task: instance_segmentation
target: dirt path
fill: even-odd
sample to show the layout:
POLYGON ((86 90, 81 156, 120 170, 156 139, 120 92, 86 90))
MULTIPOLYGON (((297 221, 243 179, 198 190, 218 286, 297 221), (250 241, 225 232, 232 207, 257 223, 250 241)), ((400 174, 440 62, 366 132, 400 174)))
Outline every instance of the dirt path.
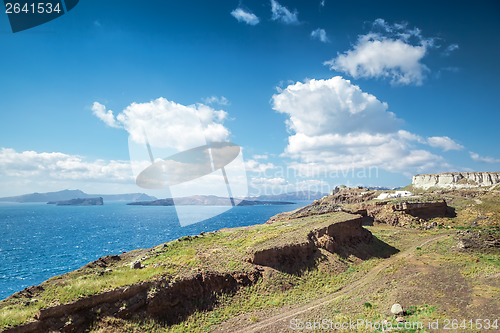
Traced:
POLYGON ((273 325, 279 322, 285 321, 291 318, 295 318, 299 315, 303 313, 319 307, 340 297, 345 295, 359 287, 364 286, 383 270, 387 268, 402 258, 408 257, 415 251, 417 247, 422 247, 427 244, 449 236, 448 234, 433 237, 415 244, 408 249, 380 263, 372 269, 361 279, 331 294, 295 308, 285 310, 287 311, 267 318, 254 324, 238 329, 238 332, 248 333, 251 332, 265 331, 266 327, 273 325))

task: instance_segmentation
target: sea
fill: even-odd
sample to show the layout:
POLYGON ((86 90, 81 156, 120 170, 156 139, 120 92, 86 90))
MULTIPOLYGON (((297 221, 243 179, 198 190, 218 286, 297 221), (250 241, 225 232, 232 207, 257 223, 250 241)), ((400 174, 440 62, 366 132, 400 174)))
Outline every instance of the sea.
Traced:
MULTIPOLYGON (((27 287, 38 284, 54 276, 63 274, 79 268, 103 256, 141 248, 149 248, 188 235, 195 235, 224 228, 245 226, 264 223, 272 216, 281 212, 293 210, 308 204, 313 201, 298 201, 293 204, 277 205, 237 206, 221 214, 201 222, 182 227, 177 218, 174 206, 140 206, 126 205, 126 202, 107 202, 101 206, 58 206, 41 203, 0 203, 0 300, 27 287)), ((211 210, 217 211, 218 207, 202 206, 193 206, 193 211, 204 215, 211 210)))

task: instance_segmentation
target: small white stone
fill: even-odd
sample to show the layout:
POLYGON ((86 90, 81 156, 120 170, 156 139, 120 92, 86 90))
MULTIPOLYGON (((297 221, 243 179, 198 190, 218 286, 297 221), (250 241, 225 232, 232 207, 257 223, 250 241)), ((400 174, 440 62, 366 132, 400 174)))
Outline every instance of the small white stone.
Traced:
POLYGON ((395 315, 403 313, 403 309, 401 305, 397 303, 395 304, 391 307, 391 313, 395 314, 395 315))

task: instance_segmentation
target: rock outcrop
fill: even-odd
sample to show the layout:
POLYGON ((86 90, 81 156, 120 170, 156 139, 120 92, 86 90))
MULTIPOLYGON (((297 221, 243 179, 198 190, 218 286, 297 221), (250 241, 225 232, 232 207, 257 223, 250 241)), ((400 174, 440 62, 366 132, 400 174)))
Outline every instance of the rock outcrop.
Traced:
POLYGON ((302 239, 289 244, 285 244, 277 246, 271 243, 261 249, 254 252, 250 257, 249 261, 254 264, 271 267, 291 272, 304 267, 312 260, 319 249, 324 249, 331 253, 335 253, 343 257, 348 257, 359 244, 369 244, 373 238, 371 232, 362 227, 362 217, 353 215, 352 218, 322 227, 313 229, 302 239))
POLYGON ((435 187, 438 188, 468 188, 492 186, 500 183, 500 172, 456 172, 454 173, 428 174, 416 175, 413 178, 412 185, 418 188, 427 189, 435 187))
POLYGON ((271 217, 266 223, 271 224, 278 221, 290 220, 300 218, 342 211, 353 214, 359 214, 363 216, 365 224, 372 224, 373 222, 384 223, 395 226, 405 226, 418 225, 427 220, 438 217, 455 217, 454 209, 448 206, 445 200, 430 196, 417 196, 405 198, 388 198, 384 200, 375 200, 380 192, 357 188, 346 188, 333 191, 330 195, 315 201, 311 204, 293 211, 281 213, 271 217))
POLYGON ((320 199, 316 200, 311 204, 289 212, 283 212, 271 217, 266 223, 270 224, 275 221, 286 220, 323 214, 340 211, 341 211, 341 205, 361 203, 374 199, 379 194, 375 191, 359 188, 340 188, 336 187, 330 194, 320 199))
POLYGON ((453 208, 449 207, 444 199, 437 199, 430 201, 402 202, 396 203, 391 203, 384 201, 362 205, 363 206, 355 212, 374 222, 383 223, 395 226, 401 226, 401 227, 425 225, 423 222, 437 217, 454 217, 455 213, 453 208))

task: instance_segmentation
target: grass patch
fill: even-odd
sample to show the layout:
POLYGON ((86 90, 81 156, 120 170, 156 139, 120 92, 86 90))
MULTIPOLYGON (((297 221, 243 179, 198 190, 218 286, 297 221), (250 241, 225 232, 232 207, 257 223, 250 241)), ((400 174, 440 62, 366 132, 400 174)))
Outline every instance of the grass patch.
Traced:
POLYGON ((127 267, 120 267, 111 273, 102 275, 92 274, 94 275, 83 275, 67 280, 61 284, 53 284, 48 286, 43 294, 41 299, 48 304, 58 304, 66 303, 84 297, 111 290, 116 288, 133 284, 142 281, 150 280, 152 277, 164 275, 164 271, 159 268, 150 268, 133 270, 127 267))
MULTIPOLYGON (((182 323, 166 328, 166 332, 186 332, 186 326, 193 332, 207 332, 214 326, 239 315, 263 311, 267 313, 272 309, 276 309, 287 305, 304 304, 320 297, 328 295, 349 284, 357 280, 366 273, 382 259, 374 258, 356 265, 356 269, 351 269, 339 274, 332 274, 316 269, 310 269, 299 275, 295 275, 277 271, 273 272, 272 278, 261 280, 254 285, 239 290, 233 295, 229 296, 225 294, 219 296, 216 308, 209 312, 193 314, 182 323)), ((249 314, 248 321, 254 322, 258 316, 249 314)))
POLYGON ((441 241, 437 242, 418 251, 417 255, 432 255, 444 263, 452 263, 460 268, 460 273, 465 277, 470 279, 474 282, 477 277, 491 277, 500 272, 500 256, 499 252, 487 254, 473 251, 467 252, 449 251, 456 243, 455 238, 451 236, 441 241))
POLYGON ((6 306, 0 309, 0 328, 5 328, 14 326, 22 324, 26 322, 33 317, 39 310, 43 306, 42 302, 37 304, 32 304, 25 306, 21 307, 13 305, 6 306))

